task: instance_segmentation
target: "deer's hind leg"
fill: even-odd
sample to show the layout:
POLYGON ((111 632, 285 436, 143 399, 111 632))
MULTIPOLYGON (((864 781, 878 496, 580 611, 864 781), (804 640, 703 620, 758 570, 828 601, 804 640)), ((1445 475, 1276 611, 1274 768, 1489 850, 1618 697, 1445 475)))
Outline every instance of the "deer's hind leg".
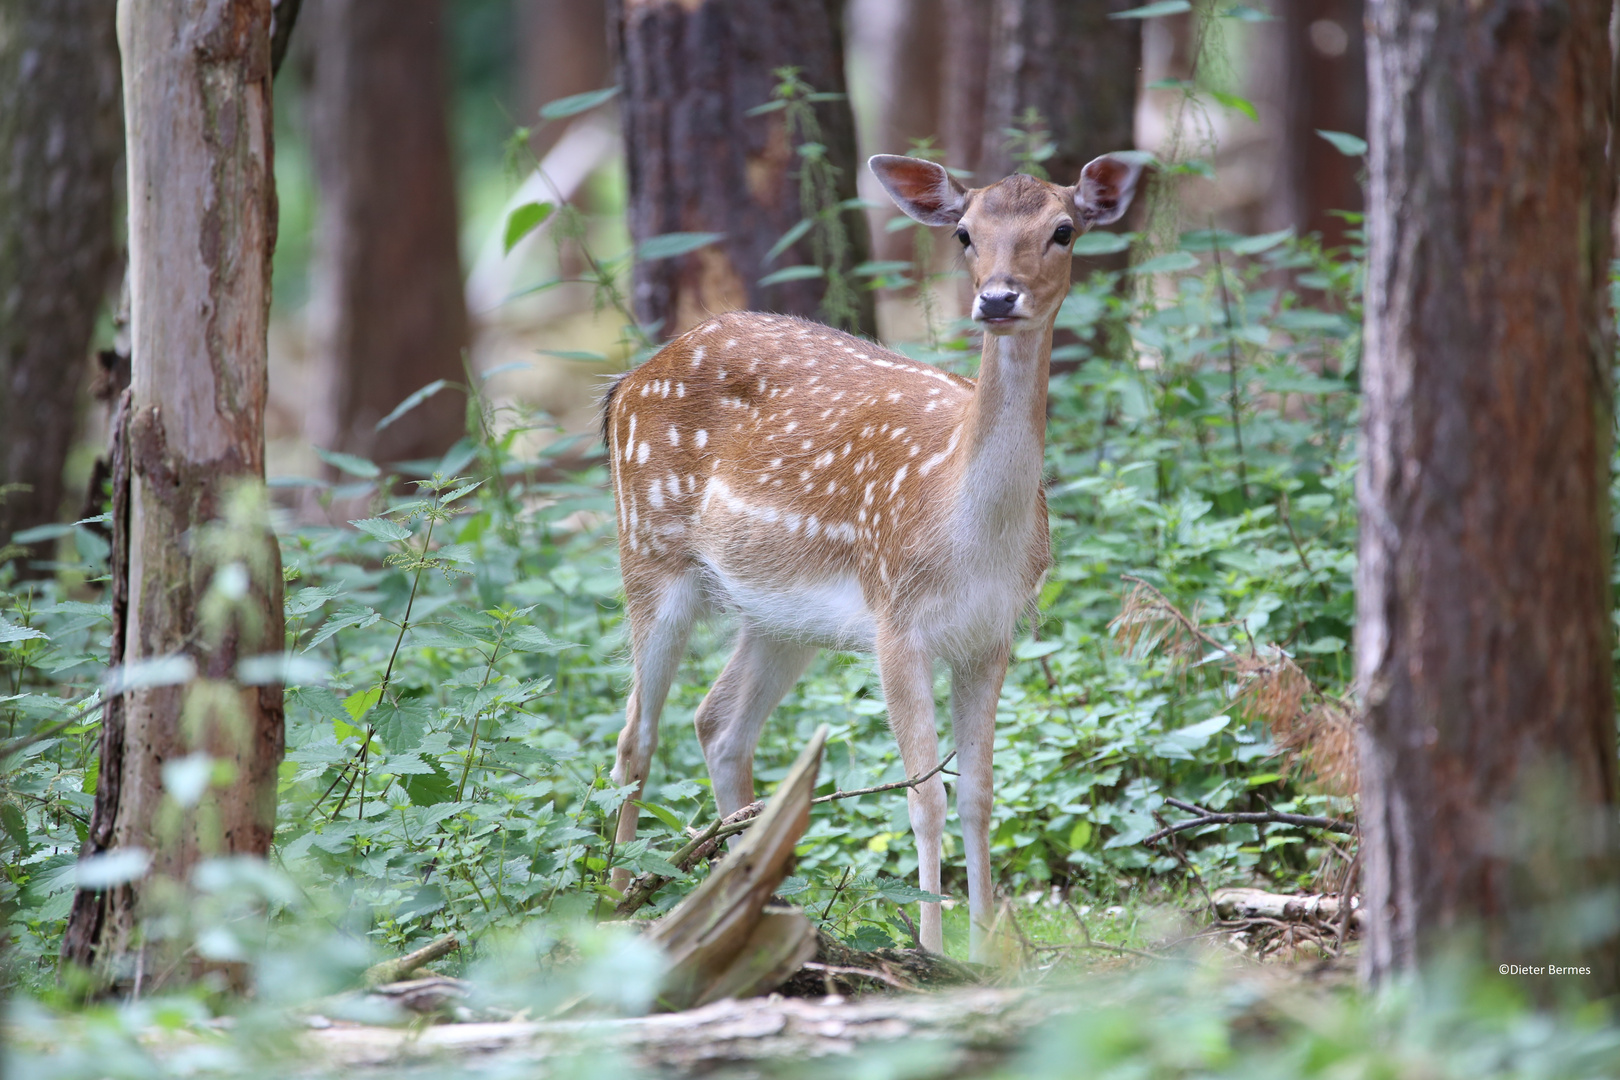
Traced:
POLYGON ((752 764, 760 734, 771 712, 800 678, 818 651, 816 647, 768 636, 744 620, 733 655, 697 710, 695 723, 720 815, 724 817, 754 800, 752 764))
MULTIPOLYGON (((695 571, 688 570, 664 577, 654 585, 633 587, 627 579, 626 612, 631 625, 632 687, 626 703, 626 723, 620 734, 612 776, 616 786, 635 785, 634 799, 640 799, 658 741, 659 718, 694 621, 704 604, 695 571)), ((616 832, 616 844, 622 846, 634 841, 639 813, 634 801, 628 800, 622 806, 616 832)), ((629 870, 614 869, 611 884, 622 891, 629 883, 629 870)))

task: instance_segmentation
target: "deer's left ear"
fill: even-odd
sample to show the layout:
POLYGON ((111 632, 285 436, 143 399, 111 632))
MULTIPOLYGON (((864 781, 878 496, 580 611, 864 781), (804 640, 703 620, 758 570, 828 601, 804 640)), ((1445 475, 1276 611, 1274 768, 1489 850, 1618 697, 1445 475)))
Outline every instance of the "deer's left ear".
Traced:
POLYGON ((1086 228, 1113 223, 1121 218, 1129 207, 1142 170, 1142 164, 1123 155, 1109 154, 1094 159, 1084 167, 1080 180, 1072 189, 1077 215, 1086 228))

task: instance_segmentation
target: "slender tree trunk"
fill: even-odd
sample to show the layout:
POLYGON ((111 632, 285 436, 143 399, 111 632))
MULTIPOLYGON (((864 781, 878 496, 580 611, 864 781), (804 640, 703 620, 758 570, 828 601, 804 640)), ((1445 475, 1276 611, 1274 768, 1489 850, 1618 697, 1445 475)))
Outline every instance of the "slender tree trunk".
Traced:
POLYGON ((1613 401, 1607 373, 1613 357, 1607 302, 1610 180, 1605 151, 1610 109, 1609 4, 1596 0, 1480 0, 1374 0, 1369 5, 1371 134, 1357 664, 1366 714, 1362 750, 1363 866, 1370 925, 1361 964, 1373 982, 1416 967, 1455 933, 1478 934, 1471 956, 1497 962, 1591 966, 1578 988, 1595 995, 1620 990, 1615 900, 1616 751, 1609 616, 1608 452, 1613 401))
POLYGON ((128 146, 132 385, 118 426, 127 431, 115 469, 114 605, 126 614, 114 631, 115 665, 182 657, 195 667, 195 677, 164 685, 139 685, 112 699, 103 720, 100 780, 84 853, 139 848, 152 857, 149 875, 113 890, 77 894, 63 949, 66 958, 140 991, 184 971, 170 941, 144 940, 141 917, 162 911, 184 918, 183 890, 198 859, 213 855, 266 855, 273 835, 277 769, 284 745, 280 686, 241 686, 235 681, 238 658, 281 649, 283 626, 280 562, 274 539, 248 516, 225 541, 214 522, 244 506, 238 491, 262 481, 267 327, 276 208, 272 182, 270 0, 120 0, 118 21, 128 146), (231 775, 188 809, 166 793, 164 767, 192 753, 204 753, 231 775))
POLYGON ((1141 19, 1110 19, 1109 14, 1140 6, 1135 0, 1093 0, 1084 4, 1065 0, 992 0, 991 39, 979 176, 986 183, 1018 170, 1015 144, 1004 134, 1007 127, 1021 126, 1029 109, 1037 112, 1056 150, 1043 164, 1054 183, 1076 183, 1085 164, 1102 153, 1134 147, 1134 122, 1141 54, 1141 19))
POLYGON ((1268 209, 1273 229, 1291 225, 1301 234, 1318 233, 1329 248, 1346 244, 1346 221, 1332 212, 1362 210, 1361 159, 1344 155, 1316 132, 1323 129, 1365 136, 1367 128, 1367 69, 1363 0, 1293 0, 1282 7, 1276 33, 1281 37, 1277 127, 1278 167, 1268 209))
POLYGON ((520 0, 516 13, 521 51, 520 96, 525 110, 518 123, 536 128, 530 144, 537 158, 543 158, 567 129, 566 121, 539 125, 538 109, 550 101, 612 85, 612 67, 608 52, 608 20, 605 0, 520 0))
POLYGON ((312 274, 311 324, 316 376, 309 430, 315 444, 383 461, 438 457, 465 432, 465 396, 454 391, 439 393, 380 433, 375 426, 407 396, 437 379, 464 382, 462 353, 469 341, 458 248, 458 215, 446 110, 443 12, 439 0, 306 0, 303 18, 312 47, 313 69, 308 105, 320 202, 312 274))
POLYGON ((122 144, 114 0, 0 0, 0 548, 18 531, 58 520, 64 504, 63 468, 75 428, 77 395, 87 373, 92 332, 117 262, 113 224, 118 185, 117 164, 122 144))
MULTIPOLYGON (((615 0, 612 12, 629 175, 631 236, 638 243, 672 231, 725 233, 724 241, 677 258, 637 263, 633 298, 638 317, 672 337, 714 313, 746 307, 817 317, 826 283, 806 278, 762 287, 758 279, 773 271, 810 262, 810 242, 801 241, 767 265, 765 254, 803 215, 799 187, 800 156, 790 143, 782 111, 750 116, 749 111, 770 101, 778 67, 793 65, 817 92, 843 95, 845 84, 838 0, 615 0)), ((854 198, 857 163, 853 115, 841 97, 815 106, 828 159, 838 170, 836 198, 854 198)), ((864 215, 854 208, 840 214, 852 247, 844 271, 865 260, 870 247, 864 215)), ((876 334, 871 293, 859 291, 854 330, 876 334)))
POLYGON ((966 172, 970 178, 977 175, 984 144, 984 124, 986 108, 986 83, 989 68, 991 33, 991 0, 943 0, 943 36, 940 107, 942 126, 941 133, 948 167, 966 172))

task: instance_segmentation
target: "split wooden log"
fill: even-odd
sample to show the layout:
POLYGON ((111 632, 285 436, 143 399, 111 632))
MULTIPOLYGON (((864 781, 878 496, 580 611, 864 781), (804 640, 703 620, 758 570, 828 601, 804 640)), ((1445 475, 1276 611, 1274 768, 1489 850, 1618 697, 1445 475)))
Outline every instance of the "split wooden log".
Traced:
MULTIPOLYGON (((1210 896, 1217 913, 1223 920, 1239 921, 1258 918, 1337 925, 1343 913, 1341 897, 1329 895, 1301 895, 1275 894, 1252 888, 1228 888, 1217 890, 1210 896)), ((1359 905, 1359 897, 1351 897, 1350 909, 1352 924, 1359 931, 1365 926, 1366 913, 1359 905)))
POLYGON ((672 1012, 726 998, 768 993, 816 955, 816 928, 797 910, 772 911, 767 919, 765 905, 793 866, 795 846, 805 831, 822 753, 830 729, 820 726, 749 830, 703 883, 648 931, 648 939, 667 953, 672 963, 657 1001, 660 1008, 672 1012))

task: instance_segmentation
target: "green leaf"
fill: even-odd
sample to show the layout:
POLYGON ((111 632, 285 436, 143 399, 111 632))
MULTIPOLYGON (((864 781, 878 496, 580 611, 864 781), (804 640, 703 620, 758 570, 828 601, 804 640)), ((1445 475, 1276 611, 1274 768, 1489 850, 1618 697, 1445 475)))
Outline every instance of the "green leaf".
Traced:
POLYGON ((645 852, 634 861, 642 871, 655 874, 675 880, 681 880, 687 877, 687 873, 654 852, 645 852))
POLYGON ((765 254, 763 262, 767 265, 806 234, 815 222, 812 218, 803 218, 779 238, 765 254))
POLYGON ((47 524, 19 531, 12 535, 10 542, 15 544, 26 545, 57 539, 72 532, 73 526, 66 524, 47 524))
POLYGON ((1342 154, 1353 157, 1359 157, 1365 155, 1368 150, 1368 144, 1365 139, 1350 133, 1317 129, 1317 134, 1327 140, 1342 154))
POLYGON ((568 96, 548 102, 539 109, 539 116, 543 119, 550 120, 566 118, 584 112, 610 100, 620 92, 618 85, 568 96))
POLYGON ((636 256, 643 261, 652 261, 680 256, 712 244, 724 238, 726 234, 714 232, 674 232, 652 237, 641 243, 636 256))
POLYGON ((1274 232, 1248 237, 1243 237, 1233 241, 1229 247, 1232 252, 1239 255, 1251 255, 1261 253, 1286 241, 1294 235, 1292 226, 1274 232))
POLYGON ((313 447, 317 457, 328 464, 349 475, 365 479, 374 479, 380 475, 381 469, 374 463, 357 456, 318 447, 313 447))
POLYGON ((1135 233, 1090 232, 1081 236, 1075 241, 1072 250, 1075 255, 1091 256, 1117 253, 1128 249, 1135 237, 1135 233))
POLYGON ((48 635, 41 631, 27 626, 11 623, 0 616, 0 644, 16 643, 29 640, 40 639, 49 640, 48 635))
POLYGON ((381 684, 368 690, 355 692, 344 698, 342 703, 345 711, 357 726, 380 701, 383 690, 381 684))
POLYGON ((1254 23, 1272 21, 1276 18, 1269 13, 1244 4, 1234 4, 1219 12, 1219 17, 1254 23))
POLYGON ((678 835, 684 835, 685 824, 670 810, 657 804, 639 801, 634 802, 636 806, 652 815, 678 835))
POLYGON ((1252 102, 1238 95, 1211 89, 1210 94, 1220 104, 1243 114, 1253 121, 1259 122, 1258 112, 1252 102))
POLYGON ((864 262, 854 267, 851 272, 858 277, 889 277, 903 275, 913 267, 910 260, 888 260, 886 261, 872 261, 864 262))
POLYGON ((296 617, 311 613, 342 594, 341 587, 334 585, 317 587, 306 587, 287 597, 284 606, 285 616, 296 617))
POLYGON ((1132 18, 1143 19, 1166 16, 1191 11, 1191 0, 1158 0, 1158 2, 1150 3, 1144 6, 1108 15, 1112 19, 1123 19, 1132 18))
POLYGON ((1093 825, 1090 821, 1082 819, 1076 822, 1070 832, 1068 839, 1068 845, 1071 849, 1078 850, 1083 849, 1088 846, 1093 835, 1093 825))
POLYGON ((378 540, 388 543, 402 542, 408 540, 413 535, 409 528, 398 522, 383 518, 370 518, 372 519, 350 520, 350 524, 360 531, 378 540))
POLYGON ((375 430, 380 431, 384 429, 426 400, 452 384, 448 380, 438 379, 413 392, 376 424, 375 430))
POLYGON ((584 350, 564 350, 538 349, 537 353, 571 361, 603 363, 608 359, 606 355, 599 352, 584 350))
POLYGON ((455 795, 456 784, 437 761, 424 758, 429 766, 429 773, 399 777, 399 782, 414 806, 428 806, 450 802, 455 795))
POLYGON ((1224 715, 1218 715, 1205 721, 1188 726, 1166 734, 1154 748, 1160 757, 1181 758, 1191 758, 1194 751, 1203 748, 1213 736, 1230 724, 1230 718, 1224 715))
POLYGON ((17 846, 25 858, 31 850, 26 818, 19 808, 9 802, 0 804, 0 825, 17 846))
POLYGON ((822 268, 818 266, 794 266, 784 268, 760 278, 758 282, 759 286, 767 286, 786 282, 819 278, 825 276, 822 268))
POLYGON ((555 639, 536 626, 526 625, 514 628, 505 638, 505 643, 515 651, 545 653, 552 654, 566 649, 578 647, 576 644, 555 639))
POLYGON ((328 619, 312 637, 309 643, 303 651, 307 652, 329 639, 339 631, 350 627, 367 628, 380 620, 381 615, 367 606, 358 609, 350 608, 341 610, 328 619))
POLYGON ((948 898, 926 891, 894 878, 879 876, 874 884, 875 892, 894 903, 905 904, 916 902, 939 902, 948 898))
POLYGON ((551 216, 555 208, 552 202, 528 202, 514 208, 508 216, 503 236, 503 253, 509 254, 518 243, 542 224, 551 216))
POLYGON ((1144 261, 1129 268, 1129 273, 1139 275, 1143 274, 1180 272, 1197 268, 1200 264, 1196 257, 1186 251, 1174 251, 1144 261))
POLYGON ((1019 660, 1033 660, 1048 656, 1063 649, 1063 642, 1059 640, 1048 640, 1042 641, 1031 640, 1020 642, 1014 650, 1014 657, 1019 660))

